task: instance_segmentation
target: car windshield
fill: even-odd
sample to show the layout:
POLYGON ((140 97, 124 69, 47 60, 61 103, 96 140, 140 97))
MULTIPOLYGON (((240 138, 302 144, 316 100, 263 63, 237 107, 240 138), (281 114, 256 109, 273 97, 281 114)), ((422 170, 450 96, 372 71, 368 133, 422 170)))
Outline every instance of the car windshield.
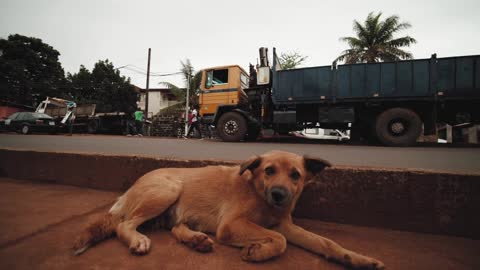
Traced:
POLYGON ((11 115, 7 118, 10 119, 15 119, 18 115, 20 113, 15 113, 11 115))
POLYGON ((32 113, 32 116, 35 118, 43 118, 52 119, 52 117, 46 114, 42 113, 32 113))

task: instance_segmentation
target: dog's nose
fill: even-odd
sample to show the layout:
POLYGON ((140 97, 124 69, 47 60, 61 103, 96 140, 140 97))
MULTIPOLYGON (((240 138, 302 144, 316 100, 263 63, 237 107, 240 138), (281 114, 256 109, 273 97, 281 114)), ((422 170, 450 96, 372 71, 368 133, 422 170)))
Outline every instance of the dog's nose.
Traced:
POLYGON ((270 190, 270 195, 272 200, 274 204, 278 205, 282 205, 288 201, 289 197, 289 193, 287 189, 283 187, 281 187, 275 186, 277 187, 272 187, 270 190))

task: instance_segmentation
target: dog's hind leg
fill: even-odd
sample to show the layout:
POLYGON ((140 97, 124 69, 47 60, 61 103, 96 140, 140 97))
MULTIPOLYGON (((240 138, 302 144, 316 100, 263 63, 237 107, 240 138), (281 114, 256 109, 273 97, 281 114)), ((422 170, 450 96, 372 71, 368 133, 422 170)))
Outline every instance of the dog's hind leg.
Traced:
POLYGON ((146 221, 155 217, 159 216, 174 203, 180 195, 182 187, 182 183, 167 177, 153 181, 150 179, 139 179, 123 196, 124 201, 122 206, 117 210, 124 213, 124 220, 118 224, 116 231, 118 238, 128 246, 131 253, 138 255, 146 254, 150 248, 150 239, 137 231, 137 227, 146 221))
POLYGON ((175 238, 180 242, 197 251, 202 252, 211 252, 213 245, 213 241, 204 233, 198 231, 194 231, 189 228, 186 224, 181 223, 174 226, 171 231, 175 238))

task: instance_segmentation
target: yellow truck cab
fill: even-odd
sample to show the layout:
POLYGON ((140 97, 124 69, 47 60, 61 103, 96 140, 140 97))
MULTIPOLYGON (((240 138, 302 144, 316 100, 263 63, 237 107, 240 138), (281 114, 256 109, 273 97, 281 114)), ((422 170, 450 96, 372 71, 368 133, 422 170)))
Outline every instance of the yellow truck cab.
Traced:
POLYGON ((200 105, 200 115, 205 118, 209 118, 215 115, 219 106, 237 106, 243 104, 247 104, 248 100, 244 89, 248 88, 248 75, 239 65, 231 65, 229 66, 224 66, 211 68, 202 70, 202 80, 201 80, 199 101, 200 105))
POLYGON ((252 137, 256 138, 260 131, 260 124, 254 119, 253 119, 248 111, 250 106, 247 94, 244 90, 249 87, 249 74, 238 65, 230 65, 211 68, 202 70, 202 80, 201 80, 199 101, 200 109, 200 114, 204 122, 215 126, 220 137, 225 141, 239 141, 252 137))

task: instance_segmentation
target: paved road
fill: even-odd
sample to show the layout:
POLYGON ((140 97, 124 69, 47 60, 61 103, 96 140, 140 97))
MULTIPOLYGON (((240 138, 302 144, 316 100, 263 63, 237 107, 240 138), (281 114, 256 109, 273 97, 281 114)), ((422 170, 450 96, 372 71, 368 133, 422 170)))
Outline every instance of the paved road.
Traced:
POLYGON ((187 159, 220 159, 234 161, 243 160, 255 154, 260 154, 272 150, 282 150, 324 158, 336 165, 381 167, 386 168, 404 168, 434 170, 480 174, 480 148, 428 147, 418 147, 398 148, 374 146, 366 146, 335 144, 276 142, 228 143, 206 140, 190 140, 163 138, 140 138, 136 137, 75 135, 71 137, 60 135, 30 135, 0 134, 0 148, 18 149, 27 150, 109 154, 150 156, 187 159))

